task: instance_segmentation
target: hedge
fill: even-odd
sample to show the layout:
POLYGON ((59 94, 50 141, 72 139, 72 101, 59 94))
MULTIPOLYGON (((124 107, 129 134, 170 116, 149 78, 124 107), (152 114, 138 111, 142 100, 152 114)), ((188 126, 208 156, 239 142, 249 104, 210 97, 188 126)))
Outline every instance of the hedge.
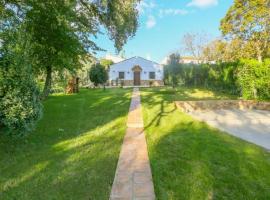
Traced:
POLYGON ((0 128, 3 127, 8 131, 3 131, 14 135, 22 135, 30 132, 33 128, 38 119, 40 119, 42 112, 42 105, 39 98, 39 90, 35 81, 34 76, 31 70, 31 65, 27 61, 26 56, 25 58, 21 52, 20 53, 21 49, 13 47, 15 48, 5 48, 0 57, 0 128))
POLYGON ((178 64, 178 67, 169 65, 165 66, 165 83, 169 85, 181 85, 195 87, 202 87, 218 91, 221 91, 241 96, 245 99, 270 99, 270 60, 266 60, 261 63, 255 60, 242 60, 238 62, 228 63, 206 64, 178 64))
POLYGON ((238 66, 237 81, 238 85, 241 89, 242 95, 245 99, 270 99, 270 60, 268 59, 263 62, 259 62, 255 60, 242 60, 240 61, 238 66))

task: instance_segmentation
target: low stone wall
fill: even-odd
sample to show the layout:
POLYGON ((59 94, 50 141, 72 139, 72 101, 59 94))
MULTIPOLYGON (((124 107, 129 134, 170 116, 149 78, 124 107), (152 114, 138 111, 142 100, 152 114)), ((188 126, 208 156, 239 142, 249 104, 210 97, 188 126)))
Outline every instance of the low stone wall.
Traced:
POLYGON ((141 80, 141 86, 151 86, 149 85, 153 86, 157 86, 156 87, 160 86, 164 86, 164 82, 161 80, 141 80))
POLYGON ((184 112, 190 112, 198 110, 209 110, 228 109, 242 109, 240 110, 247 109, 266 110, 270 111, 270 102, 260 102, 248 100, 206 100, 204 101, 176 101, 175 103, 178 108, 184 112))
POLYGON ((133 80, 124 80, 123 83, 124 83, 123 86, 133 86, 134 82, 133 80))
POLYGON ((153 86, 164 86, 164 81, 160 80, 156 80, 153 82, 153 86))
MULTIPOLYGON (((164 86, 164 82, 161 80, 141 80, 141 82, 140 86, 150 86, 151 81, 152 82, 151 86, 157 87, 162 86, 164 86)), ((122 80, 123 82, 123 86, 132 86, 134 85, 134 81, 132 80, 122 80)))

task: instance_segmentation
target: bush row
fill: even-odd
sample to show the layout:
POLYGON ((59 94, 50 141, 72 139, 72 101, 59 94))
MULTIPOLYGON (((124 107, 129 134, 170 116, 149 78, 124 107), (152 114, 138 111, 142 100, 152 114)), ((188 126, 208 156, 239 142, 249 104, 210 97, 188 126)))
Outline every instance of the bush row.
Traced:
POLYGON ((28 55, 31 55, 23 48, 19 48, 18 42, 14 42, 17 40, 9 40, 9 42, 2 43, 0 56, 0 129, 4 128, 6 132, 16 136, 25 134, 32 130, 37 120, 40 119, 42 112, 42 105, 39 98, 39 91, 32 72, 32 67, 28 61, 28 55))
POLYGON ((242 60, 238 62, 229 63, 207 64, 170 64, 165 66, 165 83, 172 86, 180 85, 196 87, 203 87, 217 91, 221 91, 241 96, 245 99, 270 99, 270 60, 266 60, 263 62, 259 62, 255 60, 242 60))

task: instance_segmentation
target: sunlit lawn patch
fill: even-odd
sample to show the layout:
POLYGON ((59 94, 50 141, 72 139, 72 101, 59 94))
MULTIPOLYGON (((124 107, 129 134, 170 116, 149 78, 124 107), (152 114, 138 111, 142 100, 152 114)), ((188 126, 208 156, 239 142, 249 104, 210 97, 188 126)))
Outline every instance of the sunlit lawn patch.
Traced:
POLYGON ((204 123, 194 120, 186 114, 179 111, 175 106, 173 100, 226 99, 236 98, 221 93, 219 94, 204 90, 197 89, 179 88, 176 90, 166 88, 164 89, 145 89, 141 92, 143 108, 145 129, 156 195, 158 199, 216 199, 270 199, 270 154, 261 148, 210 127, 204 123))
POLYGON ((34 199, 42 199, 46 200, 51 199, 108 199, 124 134, 125 132, 125 123, 128 111, 130 100, 130 90, 120 89, 113 89, 104 91, 97 89, 95 90, 82 90, 78 95, 60 95, 52 96, 44 102, 44 117, 38 124, 35 132, 31 133, 28 137, 21 139, 11 139, 6 136, 0 136, 0 199, 6 200, 13 199, 27 200, 34 199))

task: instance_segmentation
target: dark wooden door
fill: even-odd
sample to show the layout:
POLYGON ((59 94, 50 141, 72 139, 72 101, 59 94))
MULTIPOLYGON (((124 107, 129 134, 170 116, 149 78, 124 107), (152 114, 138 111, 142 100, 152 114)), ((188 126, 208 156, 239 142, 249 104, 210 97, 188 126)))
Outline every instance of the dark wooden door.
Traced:
POLYGON ((141 81, 140 76, 140 72, 139 71, 135 71, 134 74, 134 84, 135 86, 139 86, 141 81))

